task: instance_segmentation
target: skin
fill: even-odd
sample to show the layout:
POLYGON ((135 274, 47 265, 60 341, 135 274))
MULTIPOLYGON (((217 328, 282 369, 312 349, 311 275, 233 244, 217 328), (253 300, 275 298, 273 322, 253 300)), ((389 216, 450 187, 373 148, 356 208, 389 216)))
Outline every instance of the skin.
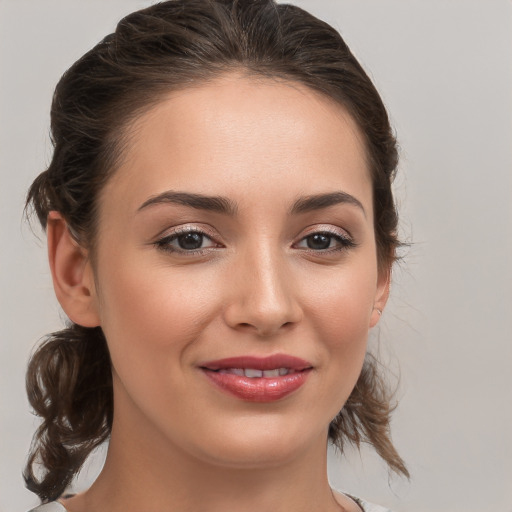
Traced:
POLYGON ((82 325, 103 327, 112 357, 115 407, 113 429, 105 468, 90 490, 64 502, 69 512, 96 511, 262 511, 360 510, 349 498, 331 493, 326 474, 327 428, 355 385, 363 363, 369 329, 377 323, 388 296, 388 273, 378 273, 374 233, 371 184, 363 143, 356 124, 341 106, 299 84, 228 74, 206 85, 172 94, 133 123, 122 164, 101 192, 96 252, 93 260, 71 237, 59 212, 51 212, 48 227, 49 254, 56 294, 70 319, 82 325), (198 368, 200 362, 241 355, 265 356, 279 352, 308 360, 314 366, 304 385, 289 396, 272 403, 247 402, 217 389, 198 368), (233 215, 162 201, 140 207, 167 190, 227 198, 238 210, 233 215), (291 214, 291 206, 301 197, 340 191, 358 200, 291 214), (201 253, 178 252, 180 239, 169 237, 184 229, 205 232, 201 253), (308 248, 313 233, 328 232, 328 249, 308 248), (354 247, 337 240, 336 236, 352 240, 354 247))

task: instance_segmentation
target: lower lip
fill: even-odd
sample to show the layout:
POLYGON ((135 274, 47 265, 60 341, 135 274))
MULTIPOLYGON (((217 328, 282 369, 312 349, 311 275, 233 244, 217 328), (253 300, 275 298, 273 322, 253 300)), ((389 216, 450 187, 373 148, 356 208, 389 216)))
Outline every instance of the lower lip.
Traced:
POLYGON ((222 373, 202 368, 205 375, 218 387, 234 396, 243 400, 255 402, 271 402, 281 399, 299 389, 305 382, 311 370, 308 369, 282 376, 267 378, 269 377, 253 378, 226 373, 222 373))

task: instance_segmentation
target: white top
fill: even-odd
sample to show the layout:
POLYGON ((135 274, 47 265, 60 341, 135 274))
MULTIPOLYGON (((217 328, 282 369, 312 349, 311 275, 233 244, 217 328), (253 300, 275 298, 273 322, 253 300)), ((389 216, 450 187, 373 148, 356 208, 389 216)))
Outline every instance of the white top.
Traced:
MULTIPOLYGON (((355 497, 347 495, 357 503, 361 508, 363 512, 391 512, 390 510, 381 506, 369 503, 365 501, 355 497)), ((57 502, 53 502, 46 504, 42 505, 31 510, 28 512, 67 512, 65 508, 61 503, 57 502)))

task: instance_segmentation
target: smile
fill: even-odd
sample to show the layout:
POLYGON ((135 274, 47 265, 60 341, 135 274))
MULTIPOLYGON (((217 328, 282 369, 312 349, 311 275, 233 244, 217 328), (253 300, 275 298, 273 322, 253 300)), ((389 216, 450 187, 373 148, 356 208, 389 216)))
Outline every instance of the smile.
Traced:
POLYGON ((308 376, 313 368, 311 364, 302 359, 286 355, 278 354, 263 358, 258 358, 250 356, 244 356, 201 363, 200 368, 212 384, 220 390, 245 401, 260 402, 271 402, 284 398, 300 388, 305 383, 308 376))
POLYGON ((233 368, 215 370, 219 373, 230 374, 252 378, 269 378, 283 376, 295 372, 295 370, 282 367, 284 368, 280 368, 268 370, 261 370, 250 368, 242 369, 244 368, 233 368))

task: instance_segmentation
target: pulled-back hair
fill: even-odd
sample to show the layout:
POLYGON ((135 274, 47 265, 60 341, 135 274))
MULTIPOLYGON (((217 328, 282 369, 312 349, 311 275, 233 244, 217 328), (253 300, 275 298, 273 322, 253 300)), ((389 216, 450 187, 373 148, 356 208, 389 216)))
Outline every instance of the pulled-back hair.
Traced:
MULTIPOLYGON (((355 120, 364 136, 366 153, 373 186, 374 220, 379 270, 389 269, 395 257, 397 218, 391 187, 398 160, 396 145, 385 108, 374 86, 337 31, 298 7, 276 3, 272 0, 172 0, 157 4, 129 15, 120 21, 115 30, 80 59, 63 75, 55 90, 51 111, 51 133, 54 150, 50 166, 35 179, 28 193, 27 206, 33 208, 44 229, 50 210, 58 210, 66 221, 73 236, 94 257, 99 193, 121 162, 130 122, 175 90, 203 84, 229 71, 298 82, 334 100, 344 107, 355 120)), ((88 328, 71 324, 66 329, 49 335, 32 357, 27 371, 27 386, 30 403, 43 422, 35 435, 24 475, 27 487, 46 502, 59 497, 77 473, 92 450, 109 437, 112 425, 113 401, 111 366, 106 340, 100 327, 88 328)), ((372 356, 368 354, 356 386, 343 409, 330 425, 329 438, 342 450, 347 441, 359 446, 363 441, 372 444, 393 471, 407 475, 407 470, 390 439, 391 396, 372 356)))

